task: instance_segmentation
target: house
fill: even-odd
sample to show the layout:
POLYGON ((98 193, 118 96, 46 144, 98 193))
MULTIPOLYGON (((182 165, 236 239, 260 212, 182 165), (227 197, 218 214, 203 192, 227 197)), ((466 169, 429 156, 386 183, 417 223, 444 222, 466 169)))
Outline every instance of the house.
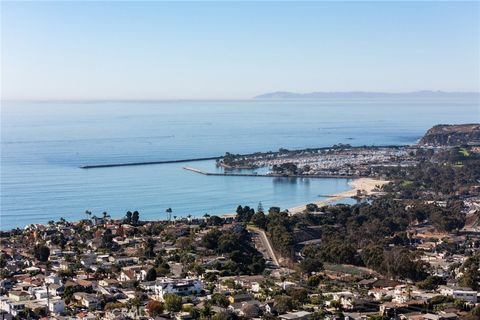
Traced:
POLYGON ((46 288, 40 288, 42 289, 35 290, 35 292, 34 294, 36 299, 40 300, 41 299, 47 299, 49 295, 49 293, 46 288))
MULTIPOLYGON (((352 292, 348 291, 344 291, 342 292, 324 293, 323 295, 325 296, 330 295, 332 296, 332 300, 339 301, 344 309, 349 310, 353 309, 353 307, 354 301, 356 297, 352 292)), ((331 301, 328 301, 327 304, 329 305, 331 301)))
POLYGON ((378 280, 376 278, 372 278, 370 279, 364 279, 358 282, 357 284, 359 288, 372 288, 374 283, 378 280))
POLYGON ((51 284, 48 286, 50 295, 54 296, 58 296, 64 293, 65 288, 64 286, 60 284, 54 284, 56 283, 52 284, 51 284))
POLYGON ((299 320, 308 319, 310 318, 312 314, 311 312, 303 311, 299 311, 295 312, 292 312, 280 315, 279 316, 280 319, 289 320, 299 320))
POLYGON ((478 292, 469 288, 458 287, 448 286, 440 286, 440 293, 445 296, 450 296, 456 299, 460 299, 470 303, 477 303, 477 298, 478 292))
POLYGON ((156 295, 162 300, 165 294, 173 293, 182 296, 199 294, 203 288, 201 281, 197 279, 178 279, 162 278, 156 280, 153 289, 156 295))
POLYGON ((257 294, 260 290, 260 282, 262 282, 264 278, 262 275, 257 275, 255 276, 237 276, 234 280, 234 282, 238 285, 242 286, 244 288, 253 292, 257 292, 257 294))
POLYGON ((76 281, 78 285, 83 287, 87 289, 94 289, 95 287, 95 283, 91 281, 78 278, 77 279, 76 281))
POLYGON ((88 268, 89 267, 96 263, 97 256, 94 254, 85 254, 81 256, 80 263, 84 266, 88 268))
POLYGON ((250 319, 259 317, 261 314, 261 310, 259 304, 255 303, 250 303, 246 302, 248 303, 243 303, 242 307, 240 309, 239 315, 250 319))
POLYGON ((296 287, 298 285, 294 282, 287 281, 284 281, 280 282, 275 282, 275 284, 279 287, 280 287, 284 290, 286 290, 290 288, 296 287))
POLYGON ((442 312, 438 314, 431 314, 429 313, 422 315, 424 320, 455 320, 460 318, 455 314, 453 313, 444 313, 442 312))
POLYGON ((37 314, 45 314, 48 312, 47 301, 45 300, 31 300, 25 302, 25 308, 30 310, 37 314))
POLYGON ((111 286, 113 287, 117 287, 119 283, 118 280, 114 279, 106 278, 105 279, 99 280, 98 283, 100 286, 107 287, 111 286))
POLYGON ((372 297, 376 300, 379 301, 383 299, 384 298, 393 296, 392 295, 392 291, 385 288, 373 288, 368 291, 368 295, 372 297))
POLYGON ((80 302, 80 304, 88 308, 89 309, 97 309, 100 305, 100 301, 97 297, 96 295, 83 292, 77 292, 73 294, 74 299, 80 302))
POLYGON ((60 284, 60 277, 55 274, 51 274, 53 275, 50 275, 46 277, 45 278, 45 283, 48 284, 60 284))
POLYGON ((344 312, 343 315, 344 313, 345 320, 367 320, 369 315, 361 313, 357 312, 356 313, 350 312, 344 312))
POLYGON ((13 301, 17 302, 30 300, 30 294, 24 291, 10 291, 8 295, 9 298, 13 301))
POLYGON ((21 312, 25 310, 25 302, 17 302, 13 301, 10 299, 2 296, 1 298, 0 296, 0 309, 5 311, 6 313, 15 317, 16 316, 21 312))
POLYGON ((129 266, 131 267, 126 267, 122 268, 119 278, 119 281, 123 282, 126 281, 144 281, 147 273, 147 270, 143 269, 145 268, 141 266, 129 266))
POLYGON ((238 302, 228 305, 228 309, 237 314, 241 316, 249 318, 254 317, 256 317, 261 314, 261 303, 260 301, 251 299, 246 301, 238 302), (258 314, 255 316, 247 316, 244 314, 258 314), (256 307, 249 307, 249 305, 253 305, 256 307))
POLYGON ((109 259, 110 262, 115 264, 119 264, 130 265, 136 263, 138 263, 139 260, 138 257, 119 256, 117 257, 110 256, 109 259))
POLYGON ((49 311, 52 313, 60 314, 64 312, 65 308, 65 301, 60 298, 50 299, 48 306, 49 311))
POLYGON ((261 306, 261 307, 264 312, 265 313, 273 315, 277 315, 277 311, 275 310, 274 305, 275 302, 272 298, 272 300, 265 301, 261 306))

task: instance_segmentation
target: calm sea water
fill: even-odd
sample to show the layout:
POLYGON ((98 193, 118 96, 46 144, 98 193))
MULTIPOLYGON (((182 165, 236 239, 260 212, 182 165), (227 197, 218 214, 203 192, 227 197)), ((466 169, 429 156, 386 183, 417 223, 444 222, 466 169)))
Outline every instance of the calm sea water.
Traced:
POLYGON ((265 207, 275 205, 287 208, 318 199, 320 194, 330 194, 349 189, 347 179, 284 179, 245 177, 207 177, 183 170, 183 166, 191 166, 208 170, 216 170, 212 160, 203 162, 82 170, 79 165, 190 158, 222 155, 226 152, 245 153, 270 150, 328 146, 338 143, 362 145, 412 144, 430 127, 439 123, 460 123, 480 121, 479 101, 458 100, 442 101, 397 100, 393 101, 233 101, 127 102, 77 103, 46 102, 38 103, 2 103, 1 136, 1 196, 0 229, 23 227, 30 223, 42 223, 62 217, 72 220, 83 218, 86 208, 99 216, 104 210, 114 217, 122 217, 127 210, 139 210, 142 218, 165 218, 165 209, 171 207, 177 216, 232 213, 238 204, 256 206, 260 200, 265 207))

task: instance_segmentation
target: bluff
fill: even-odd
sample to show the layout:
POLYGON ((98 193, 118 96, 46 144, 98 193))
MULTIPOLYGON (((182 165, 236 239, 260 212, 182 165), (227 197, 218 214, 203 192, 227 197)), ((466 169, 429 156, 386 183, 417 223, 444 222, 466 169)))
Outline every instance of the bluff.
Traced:
POLYGON ((480 145, 480 124, 459 124, 457 125, 437 125, 428 130, 426 134, 422 138, 419 142, 420 145, 443 146, 475 145, 480 145))

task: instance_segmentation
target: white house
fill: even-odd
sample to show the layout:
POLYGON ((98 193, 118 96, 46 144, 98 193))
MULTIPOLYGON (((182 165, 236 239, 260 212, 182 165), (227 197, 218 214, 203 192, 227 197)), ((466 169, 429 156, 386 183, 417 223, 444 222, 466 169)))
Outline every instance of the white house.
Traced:
POLYGON ((5 311, 7 313, 15 317, 16 316, 21 312, 25 310, 25 302, 21 302, 13 301, 5 297, 1 297, 0 300, 0 309, 5 311))
POLYGON ((132 280, 140 281, 144 281, 146 277, 147 271, 141 266, 129 266, 131 267, 126 267, 122 268, 120 275, 118 279, 118 280, 122 282, 125 281, 134 281, 132 280))
POLYGON ((48 291, 44 288, 40 288, 42 289, 35 290, 34 296, 35 294, 36 299, 40 300, 43 299, 47 299, 48 297, 48 291))
MULTIPOLYGON (((343 308, 348 310, 352 308, 354 300, 356 299, 356 295, 349 291, 345 291, 341 292, 323 293, 323 297, 324 296, 332 295, 332 301, 335 300, 340 302, 343 308)), ((329 306, 331 301, 327 301, 325 305, 329 306)))
POLYGON ((456 299, 461 299, 467 302, 473 303, 477 303, 477 298, 478 292, 469 288, 456 287, 446 286, 440 286, 440 293, 443 295, 447 296, 451 296, 456 299))
POLYGON ((162 278, 157 280, 154 286, 154 290, 159 299, 163 300, 164 295, 171 293, 176 294, 182 296, 199 294, 203 287, 201 281, 197 279, 176 279, 162 278))
POLYGON ((45 278, 45 283, 48 284, 60 284, 60 278, 59 276, 55 274, 52 274, 46 277, 45 278))

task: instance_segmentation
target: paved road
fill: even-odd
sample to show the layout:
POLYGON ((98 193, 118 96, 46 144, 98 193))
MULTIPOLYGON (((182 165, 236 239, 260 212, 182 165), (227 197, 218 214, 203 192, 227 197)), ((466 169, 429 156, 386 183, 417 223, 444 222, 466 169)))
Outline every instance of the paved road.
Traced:
POLYGON ((249 225, 248 229, 252 232, 256 233, 258 236, 262 245, 266 250, 270 258, 270 259, 273 263, 275 265, 280 268, 280 265, 276 257, 272 247, 268 238, 265 232, 262 230, 258 228, 249 225))

